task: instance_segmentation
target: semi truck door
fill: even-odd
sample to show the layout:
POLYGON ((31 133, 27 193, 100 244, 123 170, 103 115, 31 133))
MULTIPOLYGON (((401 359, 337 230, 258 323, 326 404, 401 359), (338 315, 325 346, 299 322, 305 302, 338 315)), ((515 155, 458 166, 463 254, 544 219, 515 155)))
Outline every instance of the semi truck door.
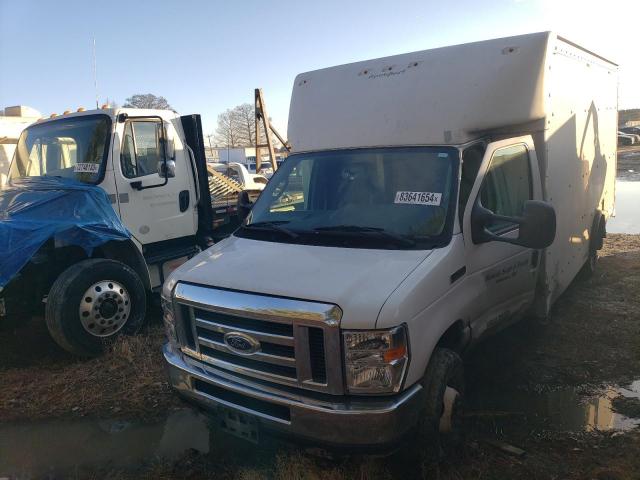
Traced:
POLYGON ((118 156, 114 148, 114 159, 119 206, 123 222, 140 243, 146 245, 167 240, 195 235, 197 219, 194 210, 196 201, 186 154, 175 131, 168 132, 164 129, 173 129, 172 125, 158 117, 130 117, 118 126, 120 142, 118 156), (175 160, 175 170, 167 180, 159 174, 165 157, 173 153, 173 157, 166 160, 175 160), (167 148, 163 143, 167 133, 171 134, 176 147, 167 148))
MULTIPOLYGON (((503 327, 525 309, 533 299, 534 295, 539 252, 523 247, 496 241, 474 244, 471 235, 471 218, 473 206, 477 202, 497 214, 512 217, 521 215, 525 200, 541 199, 540 179, 533 141, 529 135, 490 143, 486 150, 476 179, 473 185, 463 216, 463 233, 467 258, 467 271, 477 297, 474 302, 475 307, 471 321, 473 336, 479 336, 488 331, 503 327)), ((518 234, 518 224, 503 222, 495 222, 487 227, 495 235, 516 238, 518 234)))

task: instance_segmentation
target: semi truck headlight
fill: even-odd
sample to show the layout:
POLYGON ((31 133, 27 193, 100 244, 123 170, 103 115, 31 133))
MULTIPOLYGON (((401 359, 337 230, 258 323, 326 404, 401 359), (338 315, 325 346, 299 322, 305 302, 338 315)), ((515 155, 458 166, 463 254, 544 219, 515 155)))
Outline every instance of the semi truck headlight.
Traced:
POLYGON ((177 345, 177 338, 175 326, 175 315, 172 301, 166 298, 163 294, 161 297, 161 303, 163 314, 163 320, 165 328, 166 335, 169 342, 173 345, 177 345))
POLYGON ((353 394, 392 393, 399 391, 409 359, 406 329, 403 325, 389 330, 360 331, 356 330, 343 332, 343 339, 347 390, 353 394))

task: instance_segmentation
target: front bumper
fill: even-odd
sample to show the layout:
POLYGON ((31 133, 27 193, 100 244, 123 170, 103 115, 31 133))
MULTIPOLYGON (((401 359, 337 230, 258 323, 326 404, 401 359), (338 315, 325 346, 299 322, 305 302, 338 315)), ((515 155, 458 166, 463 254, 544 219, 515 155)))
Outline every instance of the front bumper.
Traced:
POLYGON ((167 343, 163 349, 171 384, 182 396, 212 410, 221 406, 255 416, 261 428, 295 437, 299 437, 315 443, 339 446, 371 447, 392 444, 401 439, 417 422, 422 409, 424 393, 421 385, 417 384, 394 397, 351 397, 316 394, 286 387, 275 387, 269 383, 259 383, 201 363, 182 354, 179 350, 167 343))

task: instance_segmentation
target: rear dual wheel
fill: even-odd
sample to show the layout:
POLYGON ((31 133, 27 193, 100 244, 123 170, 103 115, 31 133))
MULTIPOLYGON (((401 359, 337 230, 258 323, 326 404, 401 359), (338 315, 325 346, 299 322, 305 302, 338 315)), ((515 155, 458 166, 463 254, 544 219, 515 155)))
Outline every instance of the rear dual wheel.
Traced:
POLYGON ((143 284, 136 272, 126 265, 118 261, 106 259, 88 259, 71 266, 60 275, 53 285, 48 296, 45 317, 48 329, 54 340, 64 349, 74 354, 82 356, 95 356, 102 353, 105 341, 121 334, 133 334, 139 330, 144 320, 146 311, 146 293, 143 284))

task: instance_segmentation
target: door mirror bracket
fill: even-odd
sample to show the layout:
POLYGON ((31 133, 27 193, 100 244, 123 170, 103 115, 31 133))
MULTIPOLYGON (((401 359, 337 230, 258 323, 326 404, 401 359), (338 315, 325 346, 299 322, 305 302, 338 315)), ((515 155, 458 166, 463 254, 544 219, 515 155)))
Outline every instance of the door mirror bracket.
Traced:
POLYGON ((522 246, 527 248, 540 249, 550 246, 555 239, 556 225, 556 217, 554 208, 546 202, 531 200, 525 202, 522 217, 509 217, 495 214, 481 205, 479 201, 474 205, 471 216, 472 237, 473 243, 477 244, 495 241, 522 246), (512 238, 497 235, 489 231, 487 226, 496 221, 506 222, 518 225, 519 229, 519 234, 517 238, 512 238))

